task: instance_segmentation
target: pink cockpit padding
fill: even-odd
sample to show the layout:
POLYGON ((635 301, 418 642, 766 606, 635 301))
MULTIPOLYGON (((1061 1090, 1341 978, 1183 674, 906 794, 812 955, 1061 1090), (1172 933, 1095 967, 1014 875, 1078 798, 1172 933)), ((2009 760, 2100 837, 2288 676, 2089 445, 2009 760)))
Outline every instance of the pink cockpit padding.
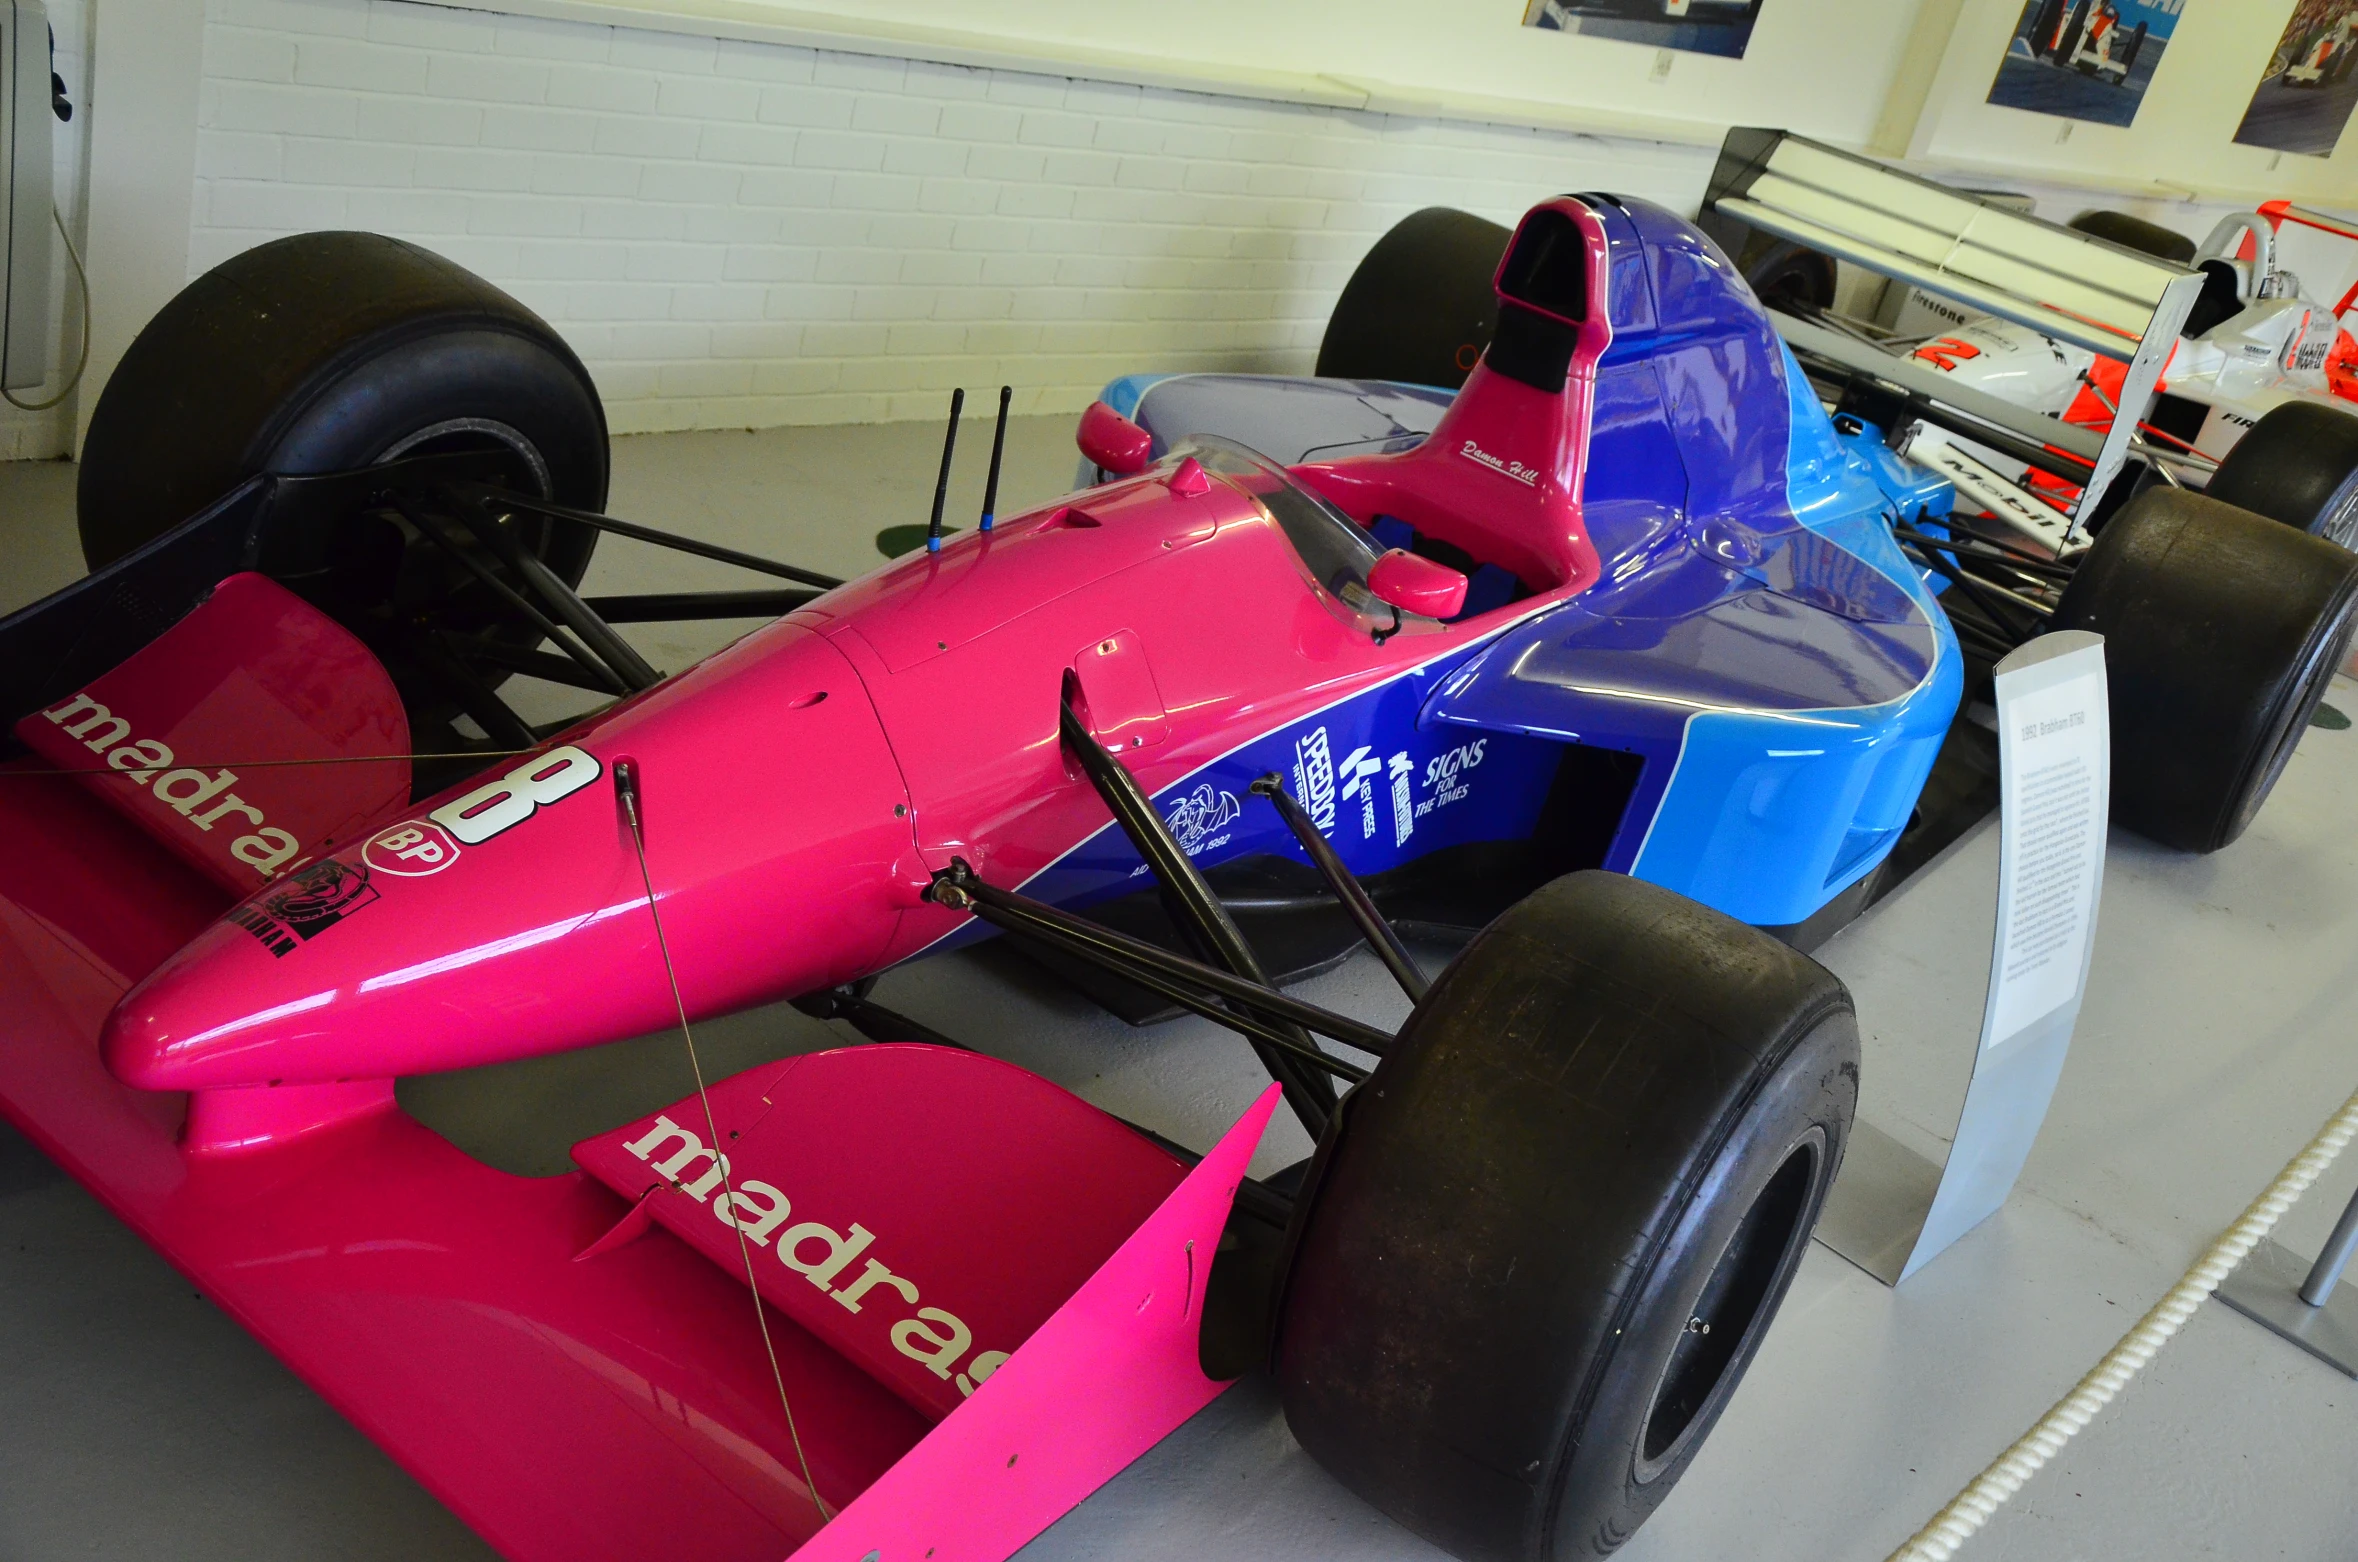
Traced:
POLYGON ((82 689, 19 721, 13 731, 42 759, 64 771, 95 771, 76 779, 180 856, 238 895, 253 892, 289 867, 339 845, 408 800, 409 734, 401 702, 385 670, 356 637, 261 574, 241 573, 221 581, 206 600, 154 641, 82 689))
POLYGON ((945 1417, 1056 1311, 1181 1183, 1184 1162, 1114 1118, 1027 1071, 983 1055, 919 1044, 885 1044, 825 1052, 752 1069, 709 1087, 710 1109, 726 1154, 726 1187, 698 1096, 575 1146, 576 1163, 735 1276, 744 1271, 743 1233, 760 1294, 927 1415, 945 1417))

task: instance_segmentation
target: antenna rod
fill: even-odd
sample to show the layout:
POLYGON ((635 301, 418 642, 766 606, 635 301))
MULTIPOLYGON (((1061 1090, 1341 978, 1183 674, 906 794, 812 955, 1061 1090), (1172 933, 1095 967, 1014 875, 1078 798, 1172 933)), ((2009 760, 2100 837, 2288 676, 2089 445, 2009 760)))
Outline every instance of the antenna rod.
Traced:
POLYGON ((1001 467, 1001 461, 1012 393, 1010 386, 1002 385, 999 395, 997 419, 979 527, 984 533, 992 530, 995 518, 995 507, 1001 467))
POLYGON ((963 404, 963 388, 957 388, 953 392, 941 464, 927 536, 926 547, 928 553, 939 553, 942 539, 942 519, 947 487, 963 404))

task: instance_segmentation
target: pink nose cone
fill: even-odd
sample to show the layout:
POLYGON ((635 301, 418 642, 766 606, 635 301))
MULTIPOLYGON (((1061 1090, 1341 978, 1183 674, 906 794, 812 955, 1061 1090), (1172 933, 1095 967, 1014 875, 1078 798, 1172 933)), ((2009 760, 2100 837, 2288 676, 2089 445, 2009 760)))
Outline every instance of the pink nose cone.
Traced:
POLYGON ((906 793, 871 704, 842 654, 809 630, 781 622, 539 754, 499 766, 269 887, 206 930, 121 1000, 101 1035, 105 1064, 122 1082, 152 1091, 331 1082, 444 1070, 562 1050, 664 1028, 677 1022, 637 852, 613 785, 616 760, 631 759, 638 773, 647 866, 690 1015, 716 1013, 850 979, 873 968, 894 933, 906 896, 896 877, 912 853, 906 793))

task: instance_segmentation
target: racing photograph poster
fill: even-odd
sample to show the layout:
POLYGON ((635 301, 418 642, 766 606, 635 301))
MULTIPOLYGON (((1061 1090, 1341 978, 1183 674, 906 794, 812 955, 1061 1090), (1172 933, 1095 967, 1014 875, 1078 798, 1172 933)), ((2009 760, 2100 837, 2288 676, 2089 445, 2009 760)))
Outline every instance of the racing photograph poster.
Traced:
POLYGON ((1525 26, 1730 58, 1743 58, 1763 0, 1530 0, 1524 18, 1525 26))
POLYGON ((2070 119, 2126 127, 2133 121, 2187 0, 2027 0, 1986 98, 1990 104, 2070 119))
POLYGON ((2236 143, 2322 158, 2331 154, 2358 101, 2358 76, 2351 69, 2358 25, 2358 0, 2300 0, 2277 42, 2233 139, 2236 143))

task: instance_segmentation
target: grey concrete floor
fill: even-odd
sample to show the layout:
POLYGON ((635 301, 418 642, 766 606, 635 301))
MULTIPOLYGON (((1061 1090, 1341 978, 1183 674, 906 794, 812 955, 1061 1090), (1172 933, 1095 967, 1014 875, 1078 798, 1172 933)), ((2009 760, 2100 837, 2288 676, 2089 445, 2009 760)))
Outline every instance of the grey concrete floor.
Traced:
MULTIPOLYGON (((2351 828, 2358 731, 2311 730, 2258 823, 2229 851, 2194 860, 2115 834, 2088 1000, 2046 1131, 2009 1206, 1896 1294, 1815 1248, 1734 1405, 1683 1483, 1622 1555, 1637 1561, 1880 1559, 2075 1380, 2237 1212, 2358 1081, 2358 844, 2351 828)), ((0 1128, 0 1558, 479 1558, 480 1542, 19 1138, 0 1128)), ((2358 1386, 2215 1304, 1966 1550, 1969 1560, 2358 1556, 2358 1386)), ((1340 1562, 1439 1556, 1343 1491, 1292 1443, 1268 1384, 1249 1377, 1037 1541, 1026 1558, 1283 1556, 1340 1562)), ((891 427, 635 437, 616 442, 615 512, 847 573, 869 564, 878 526, 924 518, 939 430, 891 427)), ((1931 1152, 1949 1133, 1975 1035, 1989 945, 1997 834, 1981 829, 1820 953, 1856 992, 1865 1033, 1865 1115, 1931 1152)), ((977 952, 894 972, 878 996, 1177 1138, 1207 1144, 1258 1087, 1248 1053, 1223 1031, 1188 1022, 1132 1031, 1004 958, 977 952)), ((74 578, 68 466, 0 466, 0 610, 74 578)), ((1007 511, 1062 490, 1073 470, 1067 419, 1035 419, 1011 430, 1007 511)), ((742 577, 624 544, 600 551, 594 589, 676 589, 742 577)), ((1402 1006, 1371 959, 1308 983, 1304 995, 1383 1023, 1402 1006)), ((715 1046, 787 1052, 823 1039, 799 1014, 765 1009, 715 1027, 715 1046)), ((2356 1155, 2313 1190, 2278 1232, 2290 1248, 2312 1253, 2358 1177, 2356 1155)), ((657 663, 675 669, 746 626, 641 639, 657 663)), ((1300 1137, 1281 1121, 1262 1168, 1301 1154, 1300 1137)), ((956 516, 971 517, 981 458, 971 445, 956 516)), ((2358 711, 2358 686, 2342 681, 2329 699, 2358 711)))

